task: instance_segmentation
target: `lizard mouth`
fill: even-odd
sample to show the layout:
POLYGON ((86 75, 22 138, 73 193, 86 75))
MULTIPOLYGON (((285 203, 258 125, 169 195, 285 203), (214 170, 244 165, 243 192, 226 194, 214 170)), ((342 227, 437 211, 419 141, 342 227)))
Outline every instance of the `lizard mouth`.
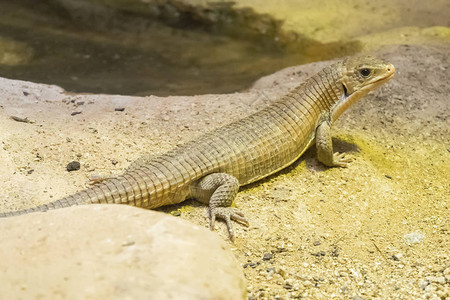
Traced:
POLYGON ((374 81, 367 85, 370 87, 370 89, 374 89, 372 88, 375 87, 388 81, 394 77, 395 73, 395 67, 391 64, 390 63, 386 69, 386 73, 384 77, 378 78, 374 81))

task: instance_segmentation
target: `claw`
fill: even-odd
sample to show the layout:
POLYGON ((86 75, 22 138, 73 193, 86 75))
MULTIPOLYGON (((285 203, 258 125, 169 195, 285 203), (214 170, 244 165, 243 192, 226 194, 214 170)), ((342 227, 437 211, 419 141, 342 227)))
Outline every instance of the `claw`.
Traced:
POLYGON ((216 215, 214 211, 210 211, 210 229, 213 230, 214 230, 215 225, 216 215))
POLYGON ((105 181, 114 178, 114 176, 108 175, 104 175, 92 174, 88 179, 87 185, 91 186, 103 183, 105 181))
POLYGON ((334 166, 343 167, 348 167, 348 165, 352 160, 352 158, 348 157, 347 158, 345 153, 341 153, 335 152, 333 155, 333 164, 334 166))
POLYGON ((228 234, 231 241, 234 242, 235 236, 232 226, 231 220, 238 222, 247 226, 248 228, 249 223, 242 212, 236 208, 232 207, 219 207, 210 209, 210 227, 213 231, 216 218, 219 218, 224 220, 227 226, 228 234))

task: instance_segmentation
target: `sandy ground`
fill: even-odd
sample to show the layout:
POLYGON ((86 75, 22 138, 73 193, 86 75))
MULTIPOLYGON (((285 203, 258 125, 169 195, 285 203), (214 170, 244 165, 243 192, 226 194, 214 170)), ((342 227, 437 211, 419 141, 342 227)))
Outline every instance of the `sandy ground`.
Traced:
MULTIPOLYGON (((254 299, 275 299, 304 298, 403 299, 420 298, 445 299, 450 296, 450 236, 449 229, 450 161, 449 84, 450 80, 449 45, 430 47, 405 45, 385 48, 377 53, 396 65, 397 75, 390 83, 368 96, 339 119, 334 126, 335 150, 347 153, 355 159, 349 168, 325 168, 315 159, 315 150, 311 149, 294 165, 274 176, 242 189, 236 200, 236 205, 245 212, 251 224, 248 229, 235 224, 237 239, 231 247, 241 263, 248 282, 249 298, 254 299)), ((258 110, 327 64, 323 62, 287 69, 260 80, 248 92, 225 95, 207 95, 191 97, 134 97, 99 95, 71 95, 56 87, 1 79, 0 118, 0 211, 9 211, 48 202, 83 188, 89 174, 116 174, 145 152, 161 153, 206 131, 258 110), (81 170, 67 173, 66 165, 73 160, 81 162, 81 170), (28 119, 30 123, 14 121, 11 116, 28 119)), ((192 200, 176 206, 161 209, 207 227, 205 207, 192 200)), ((225 227, 218 223, 216 230, 226 240, 225 227)))

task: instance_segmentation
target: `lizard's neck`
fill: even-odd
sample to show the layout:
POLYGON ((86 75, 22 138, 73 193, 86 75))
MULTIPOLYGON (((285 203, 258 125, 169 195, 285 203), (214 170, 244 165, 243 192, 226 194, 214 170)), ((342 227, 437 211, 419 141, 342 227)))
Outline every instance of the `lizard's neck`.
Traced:
POLYGON ((336 113, 336 117, 346 109, 345 102, 341 102, 346 98, 345 90, 341 82, 342 72, 342 63, 336 63, 324 69, 296 88, 284 97, 284 101, 290 102, 291 105, 297 107, 299 116, 309 116, 317 119, 326 116, 333 117, 333 113, 336 113), (305 114, 304 109, 308 110, 310 112, 305 114))

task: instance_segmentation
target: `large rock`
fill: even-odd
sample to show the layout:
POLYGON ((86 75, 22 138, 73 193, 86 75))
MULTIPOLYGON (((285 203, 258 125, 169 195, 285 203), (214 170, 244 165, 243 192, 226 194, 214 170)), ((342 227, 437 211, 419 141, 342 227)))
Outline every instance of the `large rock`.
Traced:
POLYGON ((186 221, 160 213, 127 206, 101 205, 91 205, 32 214, 0 220, 0 230, 2 237, 0 248, 0 294, 2 299, 53 299, 57 298, 72 299, 240 299, 245 297, 246 291, 242 270, 224 241, 208 230, 192 224, 186 221))

